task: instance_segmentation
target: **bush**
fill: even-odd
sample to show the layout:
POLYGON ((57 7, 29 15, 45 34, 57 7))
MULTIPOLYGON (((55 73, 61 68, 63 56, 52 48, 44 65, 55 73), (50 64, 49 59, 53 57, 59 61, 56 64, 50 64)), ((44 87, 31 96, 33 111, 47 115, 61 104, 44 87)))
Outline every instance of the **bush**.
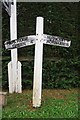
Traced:
POLYGON ((79 77, 78 70, 76 68, 77 68, 79 64, 79 62, 75 68, 75 64, 74 65, 70 62, 72 62, 71 60, 67 61, 63 59, 59 60, 57 62, 51 61, 49 61, 44 63, 43 72, 43 87, 46 88, 44 87, 51 88, 65 88, 78 87, 79 83, 80 83, 79 81, 79 77), (44 84, 45 82, 46 84, 44 84), (45 85, 47 84, 47 86, 45 85))
MULTIPOLYGON (((43 72, 42 77, 43 75, 43 80, 42 85, 43 83, 43 88, 66 88, 79 87, 80 82, 79 80, 79 76, 80 60, 79 62, 78 58, 77 58, 74 60, 68 59, 70 60, 61 59, 56 61, 48 60, 44 60, 43 65, 43 72)), ((22 84, 23 89, 28 88, 32 89, 33 87, 33 81, 34 65, 34 61, 32 60, 30 61, 28 61, 22 62, 22 84)), ((2 86, 3 84, 3 88, 8 88, 8 81, 7 70, 7 66, 8 62, 3 61, 2 74, 3 78, 2 76, 3 81, 2 84, 3 82, 2 86)))

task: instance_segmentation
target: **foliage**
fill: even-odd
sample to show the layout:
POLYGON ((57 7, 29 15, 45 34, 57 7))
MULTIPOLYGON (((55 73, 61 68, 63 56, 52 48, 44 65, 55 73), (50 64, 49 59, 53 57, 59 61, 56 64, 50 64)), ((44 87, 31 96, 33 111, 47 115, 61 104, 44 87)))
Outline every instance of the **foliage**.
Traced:
POLYGON ((2 65, 2 83, 3 89, 8 88, 8 70, 7 72, 8 68, 7 69, 8 62, 4 62, 2 65))
POLYGON ((44 64, 43 71, 43 85, 45 89, 45 87, 50 88, 65 88, 78 87, 78 86, 80 83, 79 79, 79 75, 77 69, 76 70, 77 66, 76 66, 74 61, 73 65, 71 62, 73 61, 67 60, 67 61, 63 59, 58 60, 57 62, 51 61, 46 62, 46 64, 44 64))
POLYGON ((23 73, 22 77, 23 81, 22 79, 23 90, 25 88, 30 88, 30 90, 33 86, 32 82, 33 84, 33 69, 34 65, 33 67, 33 61, 29 61, 27 62, 22 62, 23 66, 22 67, 22 75, 23 73))

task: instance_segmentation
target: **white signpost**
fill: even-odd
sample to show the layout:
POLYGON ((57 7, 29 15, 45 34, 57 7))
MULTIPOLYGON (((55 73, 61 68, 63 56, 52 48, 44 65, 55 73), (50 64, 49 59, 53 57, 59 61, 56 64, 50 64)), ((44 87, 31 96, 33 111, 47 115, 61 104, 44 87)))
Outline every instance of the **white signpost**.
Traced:
MULTIPOLYGON (((9 93, 18 92, 16 93, 21 93, 22 92, 21 79, 21 64, 17 59, 17 48, 13 49, 11 51, 11 62, 8 63, 8 72, 9 86, 9 93)), ((5 8, 5 9, 10 17, 10 37, 11 41, 15 39, 17 39, 17 21, 16 6, 16 0, 13 0, 13 2, 9 2, 8 0, 3 0, 3 4, 5 8)))
POLYGON ((34 61, 35 59, 34 64, 34 74, 33 89, 33 107, 40 107, 41 103, 41 97, 42 83, 42 66, 43 52, 43 40, 42 42, 43 38, 43 18, 41 17, 37 17, 36 30, 36 37, 35 52, 35 56, 34 61))
POLYGON ((27 36, 17 39, 16 39, 12 41, 6 41, 5 44, 6 49, 13 50, 11 49, 15 50, 15 48, 19 48, 24 47, 26 46, 35 44, 35 51, 34 66, 34 74, 33 89, 33 107, 40 107, 41 103, 41 98, 42 82, 42 69, 43 53, 43 42, 44 44, 53 45, 65 47, 70 47, 70 45, 71 41, 67 41, 66 39, 62 39, 61 37, 48 35, 44 34, 43 33, 43 18, 41 17, 37 17, 36 26, 36 35, 27 36))
POLYGON ((33 90, 33 107, 40 107, 41 105, 41 98, 42 84, 42 68, 43 54, 43 43, 45 44, 54 45, 66 47, 69 47, 70 46, 70 42, 72 41, 67 42, 66 40, 61 41, 63 40, 61 39, 60 41, 60 38, 56 36, 44 35, 43 32, 43 18, 41 17, 37 17, 36 28, 36 37, 35 52, 35 57, 34 61, 35 59, 34 64, 34 75, 33 90))

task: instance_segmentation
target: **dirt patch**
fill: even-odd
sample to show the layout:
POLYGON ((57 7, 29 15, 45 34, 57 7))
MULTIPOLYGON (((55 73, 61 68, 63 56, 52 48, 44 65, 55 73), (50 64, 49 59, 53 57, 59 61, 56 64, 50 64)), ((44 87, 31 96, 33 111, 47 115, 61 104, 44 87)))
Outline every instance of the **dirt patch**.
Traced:
POLYGON ((76 89, 65 90, 61 89, 63 90, 59 89, 49 89, 47 90, 43 90, 42 98, 43 97, 44 99, 44 95, 46 97, 56 98, 61 99, 65 99, 68 94, 77 93, 78 93, 78 90, 76 89))
POLYGON ((32 111, 36 111, 37 108, 33 107, 33 103, 32 100, 29 100, 28 103, 28 105, 27 105, 30 110, 32 111))

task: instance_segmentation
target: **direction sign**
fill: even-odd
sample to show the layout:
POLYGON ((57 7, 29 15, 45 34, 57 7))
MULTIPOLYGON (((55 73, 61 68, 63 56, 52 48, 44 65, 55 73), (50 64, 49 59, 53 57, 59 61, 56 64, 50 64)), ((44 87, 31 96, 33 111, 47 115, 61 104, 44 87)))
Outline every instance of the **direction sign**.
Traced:
POLYGON ((53 45, 65 47, 70 47, 71 41, 67 41, 67 40, 57 36, 45 35, 44 34, 43 39, 44 37, 43 42, 45 44, 53 45))
MULTIPOLYGON (((9 50, 11 49, 25 47, 26 46, 35 44, 36 40, 37 40, 35 35, 31 35, 29 36, 21 37, 21 38, 10 41, 6 41, 5 44, 6 49, 10 49, 9 50)), ((43 34, 43 39, 40 41, 44 43, 44 44, 53 45, 65 47, 70 47, 71 41, 67 41, 67 40, 57 36, 54 36, 43 34)))
POLYGON ((31 35, 29 36, 21 37, 21 38, 10 41, 6 41, 5 44, 5 48, 11 50, 9 49, 19 48, 31 45, 35 44, 36 36, 35 35, 31 35))

